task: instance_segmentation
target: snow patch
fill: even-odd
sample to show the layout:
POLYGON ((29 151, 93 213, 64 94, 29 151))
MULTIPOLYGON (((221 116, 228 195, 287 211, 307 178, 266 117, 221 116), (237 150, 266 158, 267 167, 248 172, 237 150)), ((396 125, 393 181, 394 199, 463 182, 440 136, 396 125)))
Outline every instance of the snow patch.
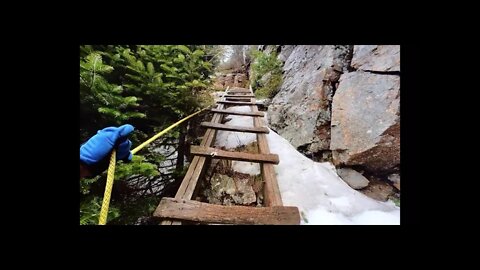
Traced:
MULTIPOLYGON (((252 133, 237 132, 227 131, 218 131, 216 137, 215 146, 222 147, 226 147, 226 149, 231 149, 235 148, 239 146, 246 145, 256 141, 256 134, 252 133)), ((230 125, 250 127, 253 127, 253 118, 248 116, 229 115, 223 119, 230 120, 224 124, 230 125)), ((226 110, 241 112, 250 112, 251 110, 249 106, 233 106, 235 107, 230 107, 226 110)))
POLYGON ((370 198, 348 186, 337 174, 334 166, 328 162, 321 163, 312 161, 300 153, 286 140, 271 130, 267 137, 271 152, 279 155, 280 161, 279 165, 274 166, 283 202, 287 206, 297 206, 304 214, 309 224, 399 224, 400 220, 399 209, 392 202, 384 203, 370 198))
POLYGON ((251 175, 258 175, 262 172, 260 170, 260 166, 258 163, 248 162, 236 161, 232 161, 232 169, 237 172, 243 173, 251 175))

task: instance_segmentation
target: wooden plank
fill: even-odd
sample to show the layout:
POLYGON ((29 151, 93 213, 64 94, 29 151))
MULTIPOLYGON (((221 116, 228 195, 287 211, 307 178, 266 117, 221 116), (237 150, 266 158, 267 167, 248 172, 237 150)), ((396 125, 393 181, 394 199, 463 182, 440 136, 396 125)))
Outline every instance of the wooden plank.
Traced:
POLYGON ((268 134, 269 133, 269 129, 265 127, 252 127, 238 126, 222 124, 207 122, 202 122, 200 126, 210 128, 221 130, 232 131, 241 132, 260 133, 264 133, 268 134))
POLYGON ((234 93, 251 93, 251 91, 247 89, 244 89, 238 88, 236 89, 232 89, 227 91, 227 94, 234 93))
POLYGON ((245 98, 237 97, 232 98, 234 97, 226 97, 226 100, 229 101, 236 101, 251 102, 251 99, 253 99, 249 97, 245 98))
POLYGON ((192 154, 221 159, 233 160, 242 161, 264 163, 262 162, 268 163, 277 164, 279 163, 279 159, 278 155, 274 154, 261 154, 241 152, 226 151, 224 150, 201 146, 196 146, 192 145, 190 149, 192 154))
POLYGON ((254 105, 257 103, 252 102, 248 101, 250 102, 238 101, 218 101, 216 102, 221 104, 238 105, 254 105))
POLYGON ((255 97, 255 95, 247 94, 243 95, 224 95, 223 97, 228 98, 239 97, 243 97, 241 98, 246 97, 251 97, 249 98, 255 97))
POLYGON ((224 94, 224 96, 225 98, 230 96, 231 97, 254 97, 253 94, 254 93, 247 92, 243 92, 241 93, 228 93, 224 94))
POLYGON ((170 218, 208 223, 233 224, 268 225, 300 225, 300 215, 297 207, 288 206, 260 207, 234 206, 227 206, 211 204, 196 201, 171 198, 163 198, 152 216, 164 218, 170 218))
MULTIPOLYGON (((276 173, 272 164, 262 163, 264 164, 260 164, 261 174, 265 184, 264 186, 265 204, 267 206, 282 206, 283 204, 281 197, 281 195, 276 177, 276 173)), ((259 153, 264 154, 269 154, 270 152, 267 139, 265 134, 257 134, 257 141, 259 153)), ((261 119, 256 116, 253 120, 255 128, 261 126, 261 119)), ((250 106, 252 112, 258 112, 257 106, 250 106)))
POLYGON ((234 98, 249 99, 256 97, 252 95, 241 95, 243 96, 235 95, 226 95, 222 97, 229 99, 234 98))
POLYGON ((255 97, 242 95, 237 95, 233 96, 229 95, 228 96, 224 96, 224 98, 229 99, 250 99, 255 97))
POLYGON ((216 113, 228 114, 233 115, 250 116, 255 116, 264 117, 265 114, 262 112, 238 112, 227 110, 212 109, 209 111, 216 113))

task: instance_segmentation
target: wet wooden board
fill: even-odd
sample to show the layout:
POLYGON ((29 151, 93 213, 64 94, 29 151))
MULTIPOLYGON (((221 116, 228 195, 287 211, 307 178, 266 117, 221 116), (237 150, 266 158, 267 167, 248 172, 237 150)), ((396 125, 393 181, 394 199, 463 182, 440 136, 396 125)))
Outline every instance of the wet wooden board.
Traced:
POLYGON ((207 122, 202 122, 200 126, 204 127, 221 130, 231 131, 240 132, 259 133, 263 133, 267 134, 269 133, 269 129, 265 127, 252 127, 238 126, 222 124, 207 122))
POLYGON ((251 93, 251 91, 247 89, 237 89, 239 88, 235 89, 229 90, 228 89, 227 94, 234 93, 251 93))
POLYGON ((249 94, 245 94, 247 95, 224 95, 223 97, 227 98, 242 97, 240 98, 247 97, 251 98, 256 96, 249 94))
POLYGON ((257 103, 253 102, 249 102, 251 101, 246 102, 242 101, 217 101, 217 103, 231 105, 254 105, 257 103))
POLYGON ((207 223, 232 224, 270 225, 300 225, 300 215, 297 207, 287 206, 261 207, 233 206, 227 206, 204 203, 192 200, 187 200, 171 198, 163 198, 152 216, 163 218, 169 218, 193 221, 207 223))
MULTIPOLYGON (((268 206, 279 206, 283 205, 281 195, 276 177, 276 173, 272 164, 264 163, 260 164, 261 172, 262 177, 265 183, 264 187, 265 205, 268 206)), ((269 154, 270 152, 267 139, 265 134, 257 134, 257 141, 259 153, 264 154, 269 154)), ((253 121, 255 127, 261 127, 261 118, 255 117, 253 121)), ((258 112, 257 106, 250 106, 253 113, 254 112, 258 112)))
POLYGON ((233 160, 250 162, 279 164, 279 159, 278 155, 274 154, 258 154, 242 152, 227 151, 213 148, 209 147, 197 146, 191 146, 190 150, 191 154, 221 159, 233 160))
POLYGON ((253 98, 247 97, 248 98, 238 97, 226 97, 226 100, 229 101, 236 101, 247 102, 251 102, 251 99, 253 98))
POLYGON ((233 115, 249 116, 253 116, 264 117, 264 113, 262 112, 237 112, 228 110, 212 109, 209 111, 216 113, 228 114, 233 115))

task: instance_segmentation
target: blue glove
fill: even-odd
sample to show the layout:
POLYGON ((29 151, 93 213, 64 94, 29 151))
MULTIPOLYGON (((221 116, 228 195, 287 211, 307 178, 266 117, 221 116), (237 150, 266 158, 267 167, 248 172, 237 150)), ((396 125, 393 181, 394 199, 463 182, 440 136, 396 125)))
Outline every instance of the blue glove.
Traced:
POLYGON ((92 137, 80 147, 80 161, 90 166, 99 163, 105 159, 114 148, 117 148, 116 156, 117 160, 131 161, 132 157, 132 153, 130 151, 131 141, 127 139, 129 135, 135 128, 131 125, 127 124, 119 127, 108 127, 98 131, 97 134, 92 137))

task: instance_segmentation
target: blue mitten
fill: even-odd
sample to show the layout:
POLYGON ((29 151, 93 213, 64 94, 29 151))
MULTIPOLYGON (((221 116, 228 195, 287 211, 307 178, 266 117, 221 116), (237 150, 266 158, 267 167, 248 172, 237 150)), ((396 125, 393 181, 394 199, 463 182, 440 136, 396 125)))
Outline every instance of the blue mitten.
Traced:
POLYGON ((131 141, 127 139, 129 135, 135 128, 131 125, 127 124, 119 127, 108 127, 98 131, 97 134, 92 137, 80 147, 80 161, 88 165, 95 165, 105 159, 106 156, 115 148, 117 148, 116 158, 119 160, 129 161, 132 159, 132 155, 130 151, 131 141))

